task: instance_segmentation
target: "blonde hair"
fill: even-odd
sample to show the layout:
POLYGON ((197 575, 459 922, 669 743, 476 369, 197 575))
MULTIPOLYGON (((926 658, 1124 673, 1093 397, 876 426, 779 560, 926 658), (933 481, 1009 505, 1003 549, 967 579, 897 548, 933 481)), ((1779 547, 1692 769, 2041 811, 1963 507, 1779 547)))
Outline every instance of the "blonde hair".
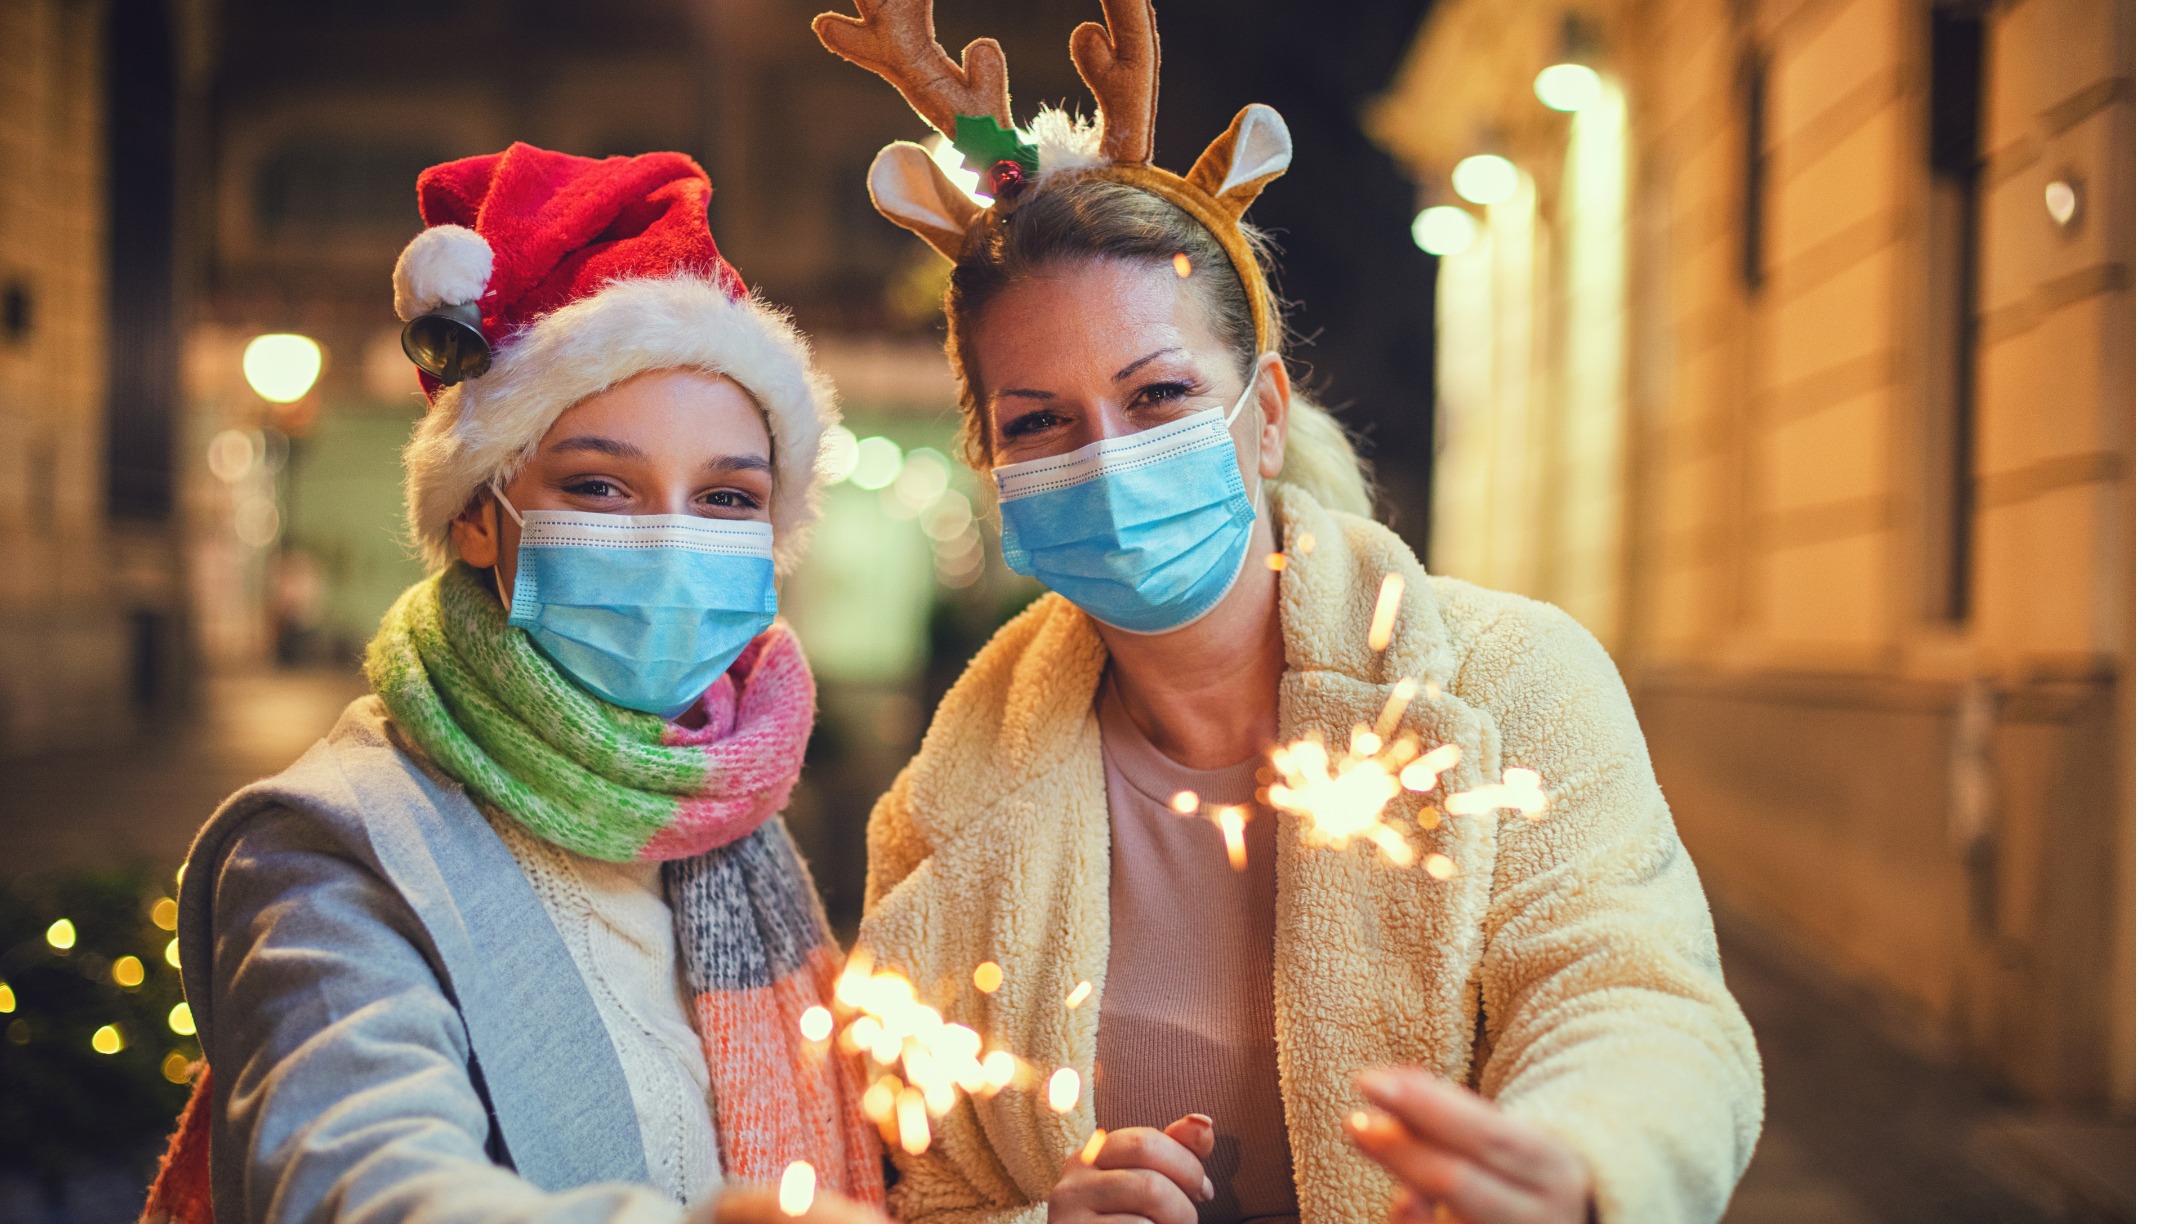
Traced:
MULTIPOLYGON (((1193 268, 1188 280, 1209 307, 1213 331, 1239 360, 1241 370, 1249 369, 1262 352, 1281 351, 1284 338, 1283 303, 1273 299, 1262 333, 1257 334, 1243 284, 1229 256, 1206 226, 1176 205, 1138 187, 1084 175, 1066 174, 1035 182, 1025 197, 1000 215, 995 208, 969 227, 945 297, 949 355, 961 393, 963 455, 979 470, 991 467, 990 424, 972 356, 970 333, 982 310, 1011 281, 1061 263, 1102 259, 1133 259, 1166 264, 1182 253, 1193 268)), ((1369 473, 1345 429, 1331 414, 1296 390, 1289 403, 1285 465, 1273 484, 1299 487, 1327 508, 1372 517, 1373 497, 1369 473)), ((1252 226, 1242 230, 1256 259, 1269 267, 1267 244, 1252 226)))

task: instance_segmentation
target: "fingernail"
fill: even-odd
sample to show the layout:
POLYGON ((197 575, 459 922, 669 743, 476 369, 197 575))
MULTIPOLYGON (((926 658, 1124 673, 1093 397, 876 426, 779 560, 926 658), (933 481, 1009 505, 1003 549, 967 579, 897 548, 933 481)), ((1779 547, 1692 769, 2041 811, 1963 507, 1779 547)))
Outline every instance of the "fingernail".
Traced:
POLYGON ((1208 1115, 1196 1112, 1186 1115, 1187 1119, 1195 1120, 1202 1124, 1213 1128, 1214 1124, 1213 1119, 1208 1115))
POLYGON ((1215 1195, 1215 1191, 1213 1181, 1205 1175, 1203 1186, 1203 1201, 1213 1201, 1215 1195))

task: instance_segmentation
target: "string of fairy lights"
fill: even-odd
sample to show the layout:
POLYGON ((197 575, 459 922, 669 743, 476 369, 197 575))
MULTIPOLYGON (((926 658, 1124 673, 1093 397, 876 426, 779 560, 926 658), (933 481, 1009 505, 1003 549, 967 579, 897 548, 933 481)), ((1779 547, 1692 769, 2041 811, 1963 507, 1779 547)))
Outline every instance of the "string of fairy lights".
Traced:
MULTIPOLYGON (((163 1033, 136 1017, 112 995, 111 1016, 84 1016, 82 1006, 64 1007, 53 990, 40 988, 41 970, 64 967, 130 997, 153 988, 170 997, 179 996, 180 944, 177 934, 179 912, 176 900, 160 891, 138 905, 138 930, 118 940, 135 949, 111 955, 113 939, 105 951, 89 947, 76 919, 64 914, 48 921, 37 937, 19 942, 0 957, 0 1038, 15 1048, 48 1043, 78 1045, 96 1055, 112 1057, 143 1044, 170 1046, 158 1066, 168 1083, 188 1084, 198 1057, 195 1020, 186 1001, 177 1001, 163 1010, 163 1033)), ((104 919, 96 924, 103 929, 116 925, 104 919)))

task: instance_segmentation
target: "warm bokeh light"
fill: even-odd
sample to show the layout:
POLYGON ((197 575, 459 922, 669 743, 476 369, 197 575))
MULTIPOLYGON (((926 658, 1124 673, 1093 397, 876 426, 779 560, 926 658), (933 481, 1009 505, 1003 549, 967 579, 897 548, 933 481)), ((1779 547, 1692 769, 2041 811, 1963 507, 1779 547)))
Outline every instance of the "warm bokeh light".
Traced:
POLYGON ((74 924, 69 919, 61 918, 50 924, 45 933, 46 942, 56 951, 67 951, 75 946, 77 935, 74 924))
POLYGON ((162 897, 151 906, 150 917, 153 924, 162 930, 170 932, 176 930, 178 923, 178 904, 171 898, 162 897))
POLYGON ((262 398, 273 403, 291 403, 301 399, 316 383, 323 368, 323 351, 315 341, 305 336, 288 333, 274 333, 259 336, 250 341, 243 353, 243 370, 250 387, 262 398))
POLYGON ((805 1039, 811 1042, 821 1042, 827 1040, 834 1032, 834 1018, 828 1009, 820 1005, 809 1007, 803 1014, 800 1023, 800 1030, 805 1039))
POLYGON ((993 993, 1002 986, 1004 976, 1002 968, 994 962, 985 961, 976 967, 972 978, 975 988, 985 994, 993 993))
POLYGON ((207 446, 207 465, 215 476, 224 483, 233 484, 243 479, 257 461, 257 444, 247 432, 230 428, 216 433, 207 446))
POLYGON ((1464 159, 1455 166, 1452 173, 1452 186, 1461 198, 1477 205, 1488 206, 1504 203, 1513 197, 1518 187, 1518 169, 1507 159, 1497 154, 1478 154, 1464 159))
POLYGON ((197 1032, 193 1017, 187 1002, 175 1005, 169 1012, 167 1021, 170 1029, 179 1036, 192 1036, 197 1032))
POLYGON ((162 1076, 171 1083, 181 1084, 189 1082, 191 1062, 186 1056, 179 1052, 170 1052, 161 1063, 162 1076))
POLYGON ((1469 249, 1478 235, 1479 227, 1471 213, 1452 205, 1436 205, 1423 209, 1415 218, 1412 225, 1413 240, 1420 249, 1429 255, 1443 257, 1458 255, 1469 249))
POLYGON ((100 1027, 93 1033, 90 1042, 92 1049, 101 1055, 111 1055, 119 1052, 125 1046, 120 1032, 116 1026, 109 1024, 100 1027))
POLYGON ((114 962, 111 968, 111 975, 116 984, 128 989, 140 987, 145 979, 144 966, 139 958, 132 955, 121 957, 114 962))
POLYGON ((1602 91, 1600 77, 1592 68, 1580 63, 1564 62, 1545 67, 1535 78, 1534 89, 1539 100, 1552 109, 1564 112, 1576 112, 1587 108, 1600 99, 1602 91))
POLYGON ((181 966, 180 946, 177 938, 168 942, 164 952, 164 958, 170 966, 178 970, 181 966))
POLYGON ((16 1010, 16 999, 11 986, 5 982, 0 980, 0 1014, 11 1013, 16 1010))
POLYGON ((878 435, 860 439, 856 447, 857 459, 849 479, 858 487, 873 491, 885 488, 898 478, 904 466, 903 453, 897 443, 890 438, 878 435))

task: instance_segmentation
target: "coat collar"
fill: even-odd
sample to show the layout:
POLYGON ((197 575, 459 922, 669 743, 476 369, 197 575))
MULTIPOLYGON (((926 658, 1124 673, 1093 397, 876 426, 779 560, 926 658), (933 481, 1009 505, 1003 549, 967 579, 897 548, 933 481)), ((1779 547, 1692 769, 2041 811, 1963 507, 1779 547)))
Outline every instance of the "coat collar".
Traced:
POLYGON ((611 1181, 648 1182, 649 1172, 628 1083, 592 998, 553 922, 504 843, 461 789, 392 745, 390 723, 374 697, 351 704, 329 735, 286 772, 237 792, 196 838, 184 876, 181 903, 196 921, 184 924, 188 994, 216 1024, 204 974, 212 962, 214 868, 251 815, 277 806, 305 815, 331 833, 356 860, 380 874, 414 910, 432 942, 425 950, 460 1012, 494 1125, 516 1171, 547 1191, 611 1181))

